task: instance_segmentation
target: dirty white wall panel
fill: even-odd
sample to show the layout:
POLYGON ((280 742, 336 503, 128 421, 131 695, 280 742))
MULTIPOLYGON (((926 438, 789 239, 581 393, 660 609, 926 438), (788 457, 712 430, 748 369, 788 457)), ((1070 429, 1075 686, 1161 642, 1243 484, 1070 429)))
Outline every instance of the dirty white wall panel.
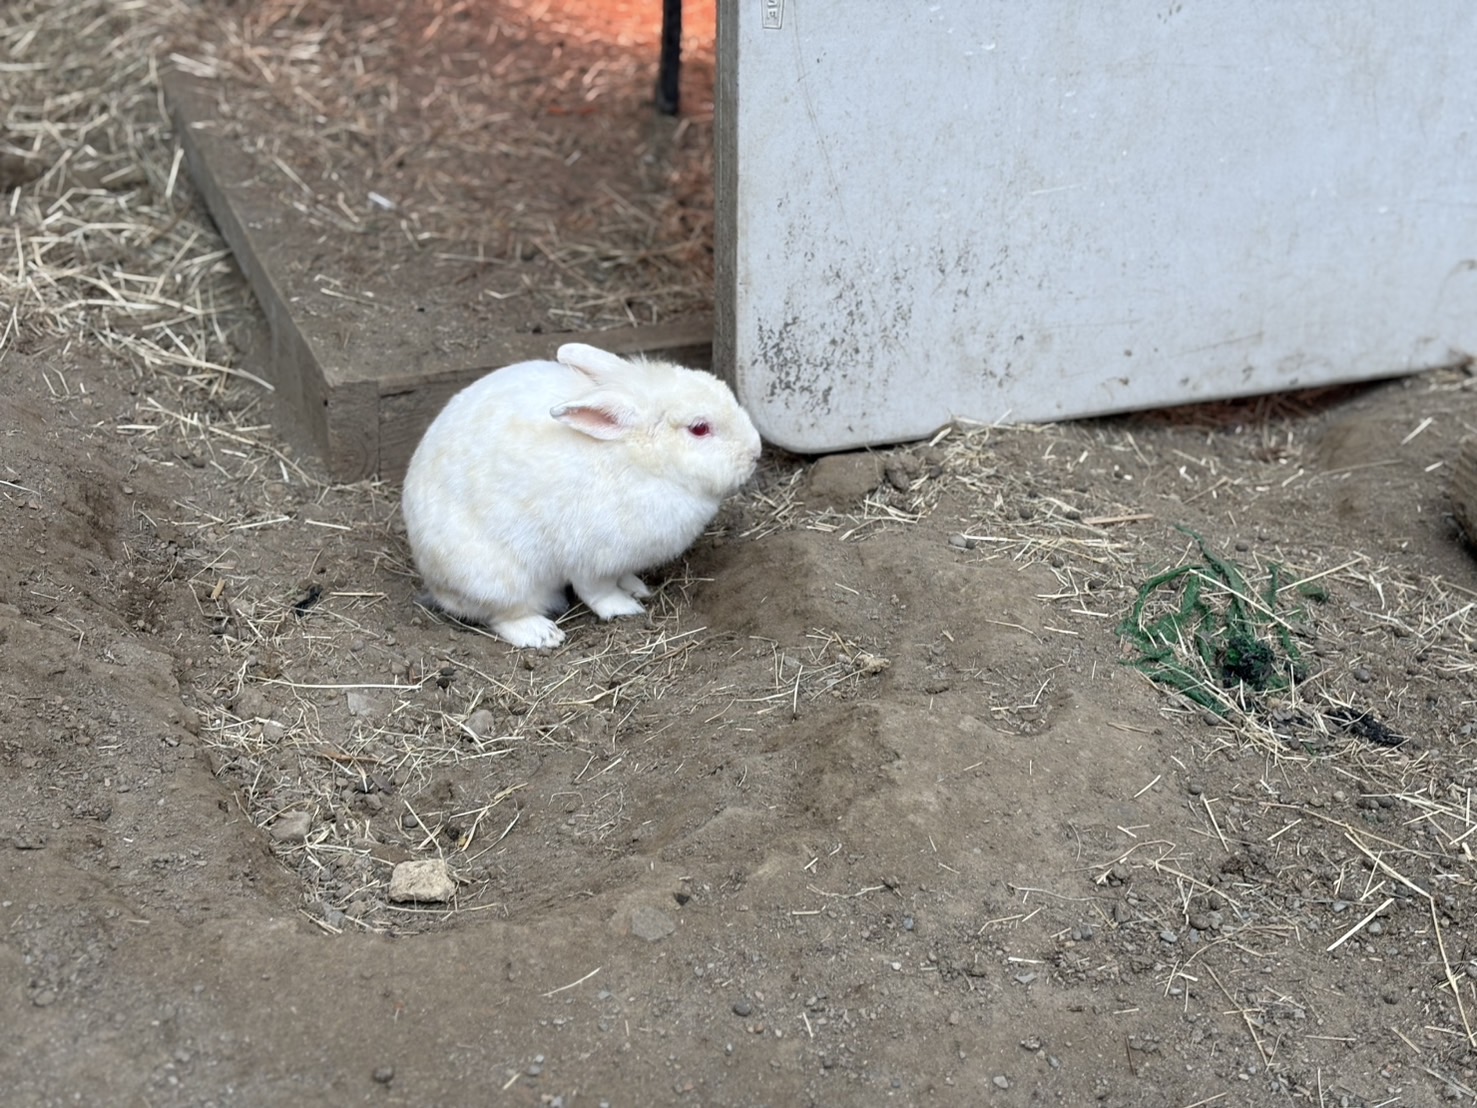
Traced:
POLYGON ((769 440, 798 451, 823 451, 924 436, 952 418, 1043 420, 1387 375, 1458 361, 1477 347, 1477 6, 1463 0, 1125 3, 999 0, 721 0, 719 42, 717 358, 769 440))

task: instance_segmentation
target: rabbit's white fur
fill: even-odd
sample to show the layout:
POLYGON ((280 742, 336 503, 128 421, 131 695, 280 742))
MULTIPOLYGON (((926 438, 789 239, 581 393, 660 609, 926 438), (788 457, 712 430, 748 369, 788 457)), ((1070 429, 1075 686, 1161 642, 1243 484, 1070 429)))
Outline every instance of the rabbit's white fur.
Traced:
POLYGON ((760 452, 759 435, 727 386, 711 374, 658 361, 627 360, 581 343, 560 346, 556 362, 526 361, 492 372, 455 395, 429 427, 413 455, 404 481, 402 509, 416 566, 436 604, 459 618, 482 623, 516 647, 554 647, 565 635, 548 616, 564 610, 566 584, 602 619, 639 614, 649 590, 636 573, 674 558, 690 545, 716 513, 721 501, 751 476, 760 452))

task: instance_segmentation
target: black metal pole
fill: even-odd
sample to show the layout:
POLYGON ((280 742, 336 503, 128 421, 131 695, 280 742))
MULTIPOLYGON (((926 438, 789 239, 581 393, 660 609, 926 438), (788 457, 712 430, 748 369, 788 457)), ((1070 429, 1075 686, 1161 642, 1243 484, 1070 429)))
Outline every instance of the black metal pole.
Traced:
POLYGON ((669 115, 677 115, 679 108, 679 83, 682 29, 682 0, 663 0, 663 17, 659 67, 656 92, 656 105, 659 112, 669 115))

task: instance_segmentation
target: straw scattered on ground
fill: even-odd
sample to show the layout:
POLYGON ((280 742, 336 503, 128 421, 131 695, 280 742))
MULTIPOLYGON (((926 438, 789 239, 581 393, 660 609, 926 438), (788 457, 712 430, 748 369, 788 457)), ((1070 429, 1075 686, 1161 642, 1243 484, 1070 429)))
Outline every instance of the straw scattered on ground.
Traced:
MULTIPOLYGON (((670 575, 648 621, 599 626, 576 610, 577 642, 553 656, 511 654, 427 612, 410 617, 417 647, 403 647, 404 599, 317 571, 365 558, 413 590, 391 489, 374 482, 334 487, 269 426, 260 380, 241 365, 236 334, 254 311, 229 255, 194 197, 158 100, 157 67, 175 59, 253 91, 239 121, 259 131, 266 159, 321 143, 321 160, 282 159, 283 189, 312 221, 356 232, 360 194, 372 188, 396 205, 408 240, 476 239, 503 258, 546 257, 562 275, 548 309, 587 321, 650 319, 703 306, 706 286, 690 277, 710 251, 702 151, 663 199, 607 193, 584 228, 552 226, 538 200, 492 227, 459 165, 496 132, 514 168, 563 166, 568 154, 471 95, 487 72, 470 52, 434 77, 402 62, 449 35, 457 6, 426 5, 410 27, 267 2, 213 21, 206 36, 196 7, 168 0, 20 0, 0 18, 3 203, 9 222, 0 270, 0 351, 47 349, 52 397, 85 411, 86 386, 69 371, 69 345, 101 350, 136 386, 131 411, 87 413, 161 463, 229 476, 231 493, 182 493, 150 524, 172 538, 170 572, 187 582, 220 651, 192 671, 216 774, 264 836, 295 812, 309 816, 308 831, 273 848, 302 882, 302 910, 327 932, 431 928, 501 906, 500 853, 516 840, 531 769, 541 757, 578 760, 565 834, 609 851, 651 817, 630 802, 655 740, 673 727, 765 726, 795 719, 807 705, 868 701, 897 660, 866 636, 816 625, 798 645, 689 625, 691 576, 670 575), (444 858, 459 886, 444 909, 390 904, 385 889, 396 860, 444 858), (277 532, 318 551, 307 574, 289 582, 254 563, 248 537, 277 532), (339 152, 359 146, 363 158, 342 196, 325 191, 339 152)), ((817 509, 804 500, 810 465, 777 455, 718 525, 724 540, 752 544, 800 531, 860 544, 886 534, 946 535, 958 563, 1047 567, 1057 585, 1038 598, 1057 634, 1086 642, 1129 616, 1147 581, 1204 559, 1205 548, 1172 525, 1192 526, 1245 568, 1246 602, 1316 584, 1327 599, 1304 605, 1296 625, 1264 599, 1265 626, 1288 631, 1301 663, 1253 694, 1205 670, 1203 652, 1182 651, 1223 711, 1161 689, 1164 726, 1192 737, 1171 755, 1177 770, 1235 784, 1190 795, 1186 824, 1085 839, 1080 862, 1094 888, 1132 889, 1132 917, 1101 919, 1101 927, 1176 930, 1202 917, 1204 944, 1163 950, 1145 963, 1171 998, 1214 987, 1271 1070, 1319 1001, 1209 964, 1231 950, 1247 964, 1314 942, 1329 955, 1350 956, 1398 914, 1409 923, 1406 972, 1448 1048, 1407 1044, 1442 1087, 1470 1097, 1474 958, 1463 923, 1471 913, 1477 594, 1466 584, 1363 551, 1359 533, 1284 537, 1233 531, 1261 507, 1290 516, 1290 495, 1335 497, 1385 462, 1319 466, 1310 447, 1318 416, 1348 393, 1315 394, 1057 427, 948 427, 926 443, 881 452, 876 484, 854 503, 817 509), (1307 933, 1310 903, 1340 928, 1307 933), (1377 722, 1402 742, 1371 741, 1377 722)), ((540 85, 543 106, 575 111, 646 72, 628 61, 548 76, 513 61, 493 78, 540 85)), ((1108 984, 1128 972, 1124 961, 1065 938, 1052 968, 1066 979, 1108 984)), ((1472 376, 1456 369, 1416 384, 1430 411, 1404 431, 1413 442, 1472 390, 1472 376)), ((1018 902, 978 926, 984 935, 1023 925, 1051 892, 1014 886, 1018 902)), ((469 48, 515 32, 538 12, 510 7, 510 17, 459 30, 469 48)), ((1041 709, 1045 686, 987 707, 1001 715, 1041 709)), ((1292 1087, 1321 1098, 1320 1077, 1279 1071, 1292 1087)), ((7 472, 0 490, 17 505, 35 494, 7 472)))

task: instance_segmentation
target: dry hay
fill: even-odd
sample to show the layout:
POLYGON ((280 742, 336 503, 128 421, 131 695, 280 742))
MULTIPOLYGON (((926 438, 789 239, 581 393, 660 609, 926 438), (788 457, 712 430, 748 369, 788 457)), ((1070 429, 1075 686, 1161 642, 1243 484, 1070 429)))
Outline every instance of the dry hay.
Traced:
MULTIPOLYGON (((157 65, 167 20, 185 15, 186 6, 145 0, 23 0, 8 6, 0 23, 0 53, 10 60, 0 69, 6 92, 0 151, 26 168, 11 180, 23 183, 0 196, 10 225, 8 261, 0 270, 0 348, 30 349, 45 340, 94 342, 143 377, 158 373, 214 396, 232 377, 251 377, 233 366, 229 330, 249 302, 224 244, 196 210, 182 172, 182 157, 157 106, 157 65)), ((59 370, 52 387, 64 396, 70 386, 59 370)))
POLYGON ((481 292, 483 309, 516 329, 575 330, 654 323, 712 309, 712 25, 686 35, 687 84, 708 94, 689 98, 680 122, 656 118, 649 107, 655 59, 653 5, 627 11, 611 5, 377 0, 348 7, 323 0, 266 2, 227 12, 211 33, 180 44, 168 60, 185 72, 210 82, 225 135, 247 150, 318 245, 313 284, 325 296, 404 298, 404 274, 387 284, 386 275, 409 263, 446 284, 495 276, 481 292))

